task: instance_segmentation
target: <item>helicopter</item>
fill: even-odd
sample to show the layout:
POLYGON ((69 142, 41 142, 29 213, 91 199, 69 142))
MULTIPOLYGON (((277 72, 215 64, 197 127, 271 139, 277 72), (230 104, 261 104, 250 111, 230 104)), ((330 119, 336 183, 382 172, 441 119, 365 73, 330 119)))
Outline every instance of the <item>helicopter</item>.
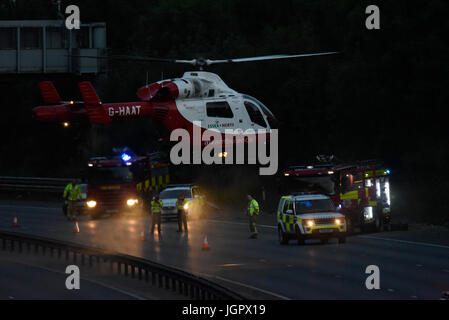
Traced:
MULTIPOLYGON (((52 82, 46 81, 38 83, 45 105, 36 107, 32 110, 34 118, 39 121, 50 122, 58 122, 68 126, 70 122, 85 121, 101 124, 108 124, 114 119, 148 117, 154 119, 170 132, 179 129, 186 129, 191 135, 195 127, 203 132, 210 129, 220 134, 223 142, 228 141, 225 136, 231 134, 231 141, 238 136, 245 136, 244 143, 257 140, 260 136, 257 132, 263 132, 263 138, 268 137, 264 134, 278 128, 279 122, 269 108, 255 98, 238 92, 230 88, 217 74, 204 71, 204 67, 221 63, 234 63, 256 61, 286 59, 336 54, 338 52, 320 52, 314 53, 287 55, 274 55, 232 59, 212 60, 203 58, 188 60, 127 56, 97 57, 89 56, 76 56, 83 58, 128 60, 150 62, 165 62, 189 64, 199 68, 199 71, 189 71, 184 73, 182 77, 178 78, 163 80, 146 85, 138 89, 137 96, 141 101, 112 103, 102 103, 90 81, 85 81, 78 84, 83 101, 63 101, 52 82)), ((199 141, 202 146, 208 145, 209 141, 199 141)))

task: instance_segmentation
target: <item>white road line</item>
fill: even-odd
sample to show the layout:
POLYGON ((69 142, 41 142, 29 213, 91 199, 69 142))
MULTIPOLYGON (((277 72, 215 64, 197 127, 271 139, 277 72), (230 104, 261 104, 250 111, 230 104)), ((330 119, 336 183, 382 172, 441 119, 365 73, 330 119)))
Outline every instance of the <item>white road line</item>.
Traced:
POLYGON ((276 293, 270 291, 255 287, 251 285, 246 284, 232 280, 220 277, 221 276, 217 276, 206 274, 203 273, 204 276, 208 276, 209 277, 218 279, 224 281, 241 286, 248 288, 274 296, 283 300, 292 300, 289 298, 276 293))
MULTIPOLYGON (((241 225, 248 226, 248 224, 246 223, 234 222, 219 220, 212 220, 210 219, 206 221, 222 223, 227 224, 241 225)), ((257 227, 262 227, 276 229, 278 228, 275 226, 265 225, 257 224, 257 227)))
POLYGON ((388 241, 397 242, 407 244, 418 245, 432 247, 440 248, 449 249, 449 246, 435 244, 422 242, 418 242, 405 240, 396 239, 379 237, 371 236, 357 236, 360 238, 372 239, 388 241))

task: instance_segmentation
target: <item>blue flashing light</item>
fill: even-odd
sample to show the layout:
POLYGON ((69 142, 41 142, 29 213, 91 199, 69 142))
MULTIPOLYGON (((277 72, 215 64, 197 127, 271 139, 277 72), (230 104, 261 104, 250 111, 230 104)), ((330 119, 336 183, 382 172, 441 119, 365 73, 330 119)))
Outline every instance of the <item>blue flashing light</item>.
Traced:
POLYGON ((121 159, 126 162, 130 161, 132 157, 128 154, 124 153, 121 155, 121 159))
POLYGON ((385 172, 386 174, 390 174, 390 170, 388 168, 385 172))

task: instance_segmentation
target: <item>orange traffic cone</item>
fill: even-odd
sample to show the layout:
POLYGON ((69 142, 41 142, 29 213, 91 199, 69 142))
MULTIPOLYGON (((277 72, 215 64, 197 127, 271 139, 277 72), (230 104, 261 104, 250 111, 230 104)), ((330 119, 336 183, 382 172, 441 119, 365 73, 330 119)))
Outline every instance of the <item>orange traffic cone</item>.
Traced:
POLYGON ((140 240, 143 241, 145 240, 144 231, 142 230, 140 234, 140 240))
POLYGON ((17 216, 14 216, 13 219, 13 227, 18 227, 18 220, 17 216))
POLYGON ((80 231, 78 223, 78 221, 75 221, 74 223, 74 227, 73 232, 75 233, 79 233, 80 231))
POLYGON ((203 241, 202 250, 205 251, 210 250, 210 248, 208 244, 207 236, 205 233, 203 237, 203 241))

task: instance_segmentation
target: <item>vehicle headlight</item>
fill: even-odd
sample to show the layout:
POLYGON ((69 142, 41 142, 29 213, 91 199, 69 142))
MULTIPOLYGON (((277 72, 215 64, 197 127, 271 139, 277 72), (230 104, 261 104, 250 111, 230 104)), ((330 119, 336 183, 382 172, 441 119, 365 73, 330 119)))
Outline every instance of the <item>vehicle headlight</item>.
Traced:
POLYGON ((307 219, 306 224, 308 227, 313 227, 315 224, 313 220, 308 220, 307 219))
POLYGON ((183 207, 186 211, 189 207, 189 204, 187 203, 186 204, 185 203, 183 207))
POLYGON ((131 207, 132 206, 133 206, 138 203, 138 200, 136 199, 128 199, 127 201, 127 205, 131 207))
POLYGON ((97 203, 96 201, 92 200, 87 202, 87 206, 90 208, 92 208, 96 207, 97 203))
POLYGON ((364 216, 365 220, 369 220, 373 218, 373 207, 369 206, 370 207, 365 207, 364 210, 364 216))
POLYGON ((342 220, 337 218, 336 220, 335 218, 335 224, 340 225, 342 224, 342 220))

